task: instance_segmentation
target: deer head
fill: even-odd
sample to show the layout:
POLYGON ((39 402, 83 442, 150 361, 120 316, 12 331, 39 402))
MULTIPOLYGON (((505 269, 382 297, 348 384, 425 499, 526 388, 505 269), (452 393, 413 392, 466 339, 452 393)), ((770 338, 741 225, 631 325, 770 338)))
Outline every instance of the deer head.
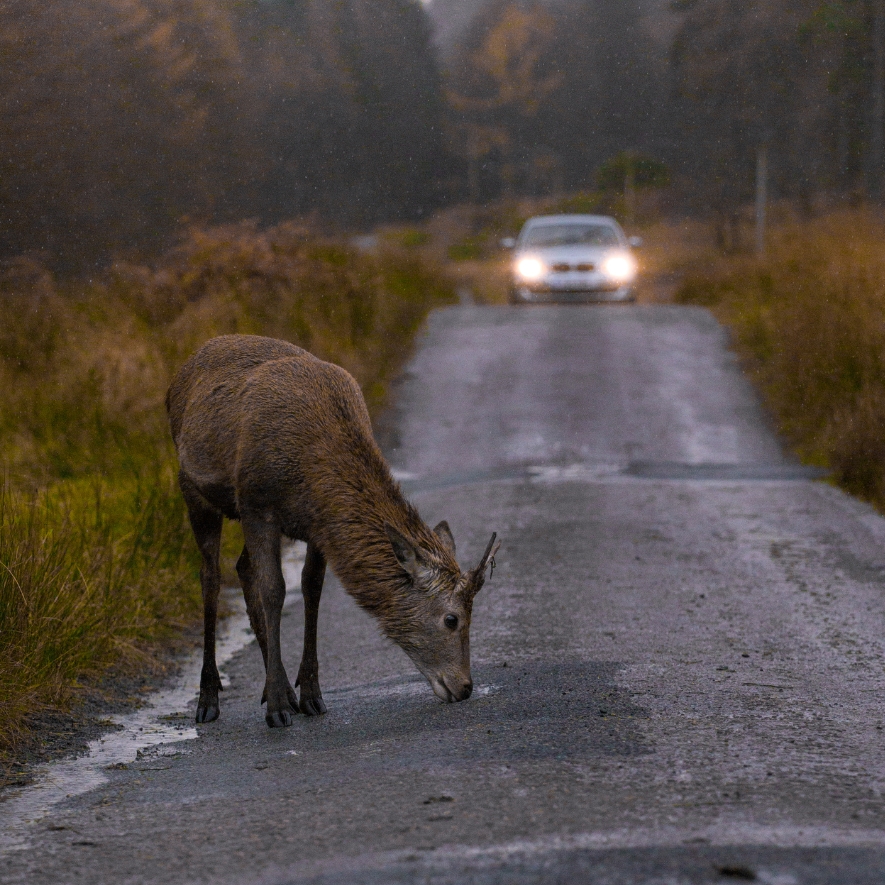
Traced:
POLYGON ((443 552, 443 556, 406 538, 389 524, 386 529, 396 560, 409 579, 409 586, 402 599, 395 625, 384 623, 385 632, 398 643, 429 682, 435 694, 445 702, 454 702, 469 699, 473 688, 470 666, 469 632, 474 598, 484 584, 486 570, 499 547, 494 532, 479 564, 471 571, 461 572, 455 563, 455 543, 447 523, 443 520, 432 530, 443 552))

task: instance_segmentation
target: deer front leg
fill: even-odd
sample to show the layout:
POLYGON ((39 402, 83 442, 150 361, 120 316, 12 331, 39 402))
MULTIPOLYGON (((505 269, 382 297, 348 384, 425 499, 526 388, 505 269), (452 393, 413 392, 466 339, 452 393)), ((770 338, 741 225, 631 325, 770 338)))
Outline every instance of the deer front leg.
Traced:
POLYGON ((263 698, 268 702, 265 718, 269 727, 282 727, 291 725, 297 709, 294 690, 289 681, 281 658, 280 626, 285 590, 280 558, 280 531, 276 526, 259 518, 247 517, 244 513, 242 521, 252 586, 257 590, 264 616, 266 643, 266 679, 263 698))
POLYGON ((178 479, 188 508, 189 519, 202 557, 200 576, 204 610, 204 631, 203 662, 200 684, 200 694, 196 714, 196 723, 204 723, 213 721, 219 717, 219 693, 222 687, 216 663, 215 650, 217 614, 220 586, 219 553, 223 516, 206 502, 187 477, 182 474, 178 479))
POLYGON ((317 628, 319 605, 324 579, 326 564, 325 558, 315 546, 308 543, 305 562, 302 572, 301 583, 305 614, 304 646, 302 659, 296 684, 301 690, 299 707, 301 712, 307 715, 317 715, 325 713, 327 709, 322 697, 318 677, 317 642, 317 628))
MULTIPOLYGON (((253 580, 251 565, 249 558, 248 549, 244 546, 236 565, 236 569, 241 582, 250 623, 257 640, 262 656, 266 673, 268 656, 267 651, 267 638, 264 611, 261 599, 253 580)), ((298 702, 294 690, 290 694, 289 700, 292 708, 298 710, 298 702)), ((265 689, 260 702, 265 703, 267 699, 265 689)))

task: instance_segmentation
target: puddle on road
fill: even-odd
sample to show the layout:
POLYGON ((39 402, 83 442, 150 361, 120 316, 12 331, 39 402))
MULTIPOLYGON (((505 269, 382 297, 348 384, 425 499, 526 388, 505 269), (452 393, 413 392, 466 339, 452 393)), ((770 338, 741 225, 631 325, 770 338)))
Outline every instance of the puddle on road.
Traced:
POLYGON ((399 470, 392 471, 408 495, 462 486, 502 481, 530 482, 543 484, 563 482, 610 483, 633 483, 645 481, 710 482, 786 482, 818 480, 827 477, 827 471, 818 468, 787 462, 774 463, 698 461, 651 461, 634 460, 619 462, 577 462, 566 464, 507 464, 487 469, 469 470, 461 473, 433 476, 420 476, 399 470))
MULTIPOLYGON (((130 714, 108 717, 119 729, 89 743, 86 753, 80 757, 51 763, 41 767, 36 782, 0 804, 0 851, 19 850, 29 847, 32 827, 60 803, 100 787, 109 780, 105 768, 132 762, 145 749, 198 738, 190 707, 199 690, 202 655, 199 651, 186 661, 179 676, 171 687, 154 694, 144 707, 130 714)), ((233 601, 234 613, 224 622, 216 650, 217 663, 220 669, 253 640, 241 593, 233 601)), ((298 543, 289 549, 282 560, 288 590, 286 606, 300 602, 300 571, 304 558, 305 545, 298 543)), ((222 672, 222 682, 228 683, 222 672)))

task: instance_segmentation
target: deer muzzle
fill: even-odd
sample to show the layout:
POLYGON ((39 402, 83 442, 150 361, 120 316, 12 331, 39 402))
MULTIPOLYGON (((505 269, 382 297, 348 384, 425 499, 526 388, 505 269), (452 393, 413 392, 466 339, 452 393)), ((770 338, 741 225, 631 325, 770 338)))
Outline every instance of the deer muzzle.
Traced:
POLYGON ((452 703, 462 701, 467 699, 471 696, 473 688, 472 680, 468 677, 466 680, 458 678, 448 677, 441 675, 429 680, 432 688, 434 692, 439 698, 447 703, 452 703))

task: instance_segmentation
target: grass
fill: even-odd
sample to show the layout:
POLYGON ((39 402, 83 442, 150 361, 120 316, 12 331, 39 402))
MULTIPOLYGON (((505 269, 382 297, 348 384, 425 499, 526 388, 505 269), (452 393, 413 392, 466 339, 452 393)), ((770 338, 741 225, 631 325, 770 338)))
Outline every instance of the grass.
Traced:
POLYGON ((885 222, 871 210, 857 209, 833 212, 808 222, 784 218, 772 229, 766 257, 709 255, 706 268, 689 271, 676 295, 678 302, 709 306, 731 328, 737 348, 771 410, 783 435, 806 462, 830 468, 838 485, 885 510, 885 323, 885 222))
POLYGON ((10 262, 0 278, 0 449, 6 482, 0 491, 0 760, 10 758, 35 738, 30 726, 43 713, 67 708, 110 672, 151 670, 163 649, 198 619, 201 606, 196 552, 175 480, 176 467, 163 409, 164 392, 177 366, 204 341, 218 334, 240 332, 283 337, 347 368, 360 382, 372 412, 382 406, 388 382, 409 354, 413 339, 431 308, 455 301, 452 286, 438 268, 405 243, 369 256, 293 223, 262 230, 251 224, 190 230, 176 247, 151 266, 115 265, 93 281, 62 284, 32 260, 10 262))
POLYGON ((171 640, 199 615, 198 566, 188 538, 186 515, 169 468, 159 474, 148 474, 120 484, 95 477, 88 481, 59 483, 48 490, 27 494, 5 488, 0 494, 0 621, 3 639, 0 660, 0 695, 6 748, 26 738, 28 721, 47 709, 65 707, 114 665, 131 670, 155 667, 150 644, 171 640))

